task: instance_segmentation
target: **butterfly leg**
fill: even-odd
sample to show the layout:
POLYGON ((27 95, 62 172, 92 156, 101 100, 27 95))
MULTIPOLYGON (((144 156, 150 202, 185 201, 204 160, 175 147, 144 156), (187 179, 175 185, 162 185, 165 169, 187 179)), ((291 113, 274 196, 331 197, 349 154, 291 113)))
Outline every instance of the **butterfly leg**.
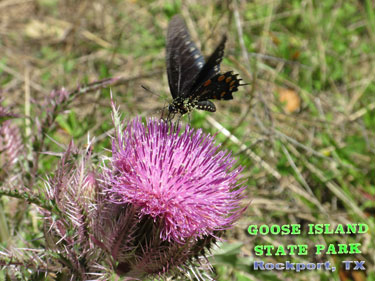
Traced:
POLYGON ((161 120, 166 121, 168 120, 165 118, 165 109, 163 108, 161 112, 161 120))
POLYGON ((180 113, 176 122, 177 126, 179 124, 182 117, 182 116, 180 113))
POLYGON ((173 123, 172 124, 172 120, 173 118, 168 121, 169 122, 169 126, 172 127, 173 125, 173 133, 176 133, 178 129, 179 124, 181 117, 181 115, 179 115, 178 120, 173 123))

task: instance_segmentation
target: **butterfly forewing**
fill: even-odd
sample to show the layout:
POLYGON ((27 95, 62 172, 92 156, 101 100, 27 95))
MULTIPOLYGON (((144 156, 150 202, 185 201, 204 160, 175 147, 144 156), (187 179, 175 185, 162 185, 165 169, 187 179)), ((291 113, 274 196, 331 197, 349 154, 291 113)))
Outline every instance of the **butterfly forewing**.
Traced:
POLYGON ((193 82, 203 66, 205 62, 203 57, 193 41, 191 39, 184 21, 180 16, 176 15, 171 20, 168 27, 167 38, 167 53, 166 57, 167 63, 167 71, 170 90, 173 98, 180 96, 185 89, 192 85, 193 82))

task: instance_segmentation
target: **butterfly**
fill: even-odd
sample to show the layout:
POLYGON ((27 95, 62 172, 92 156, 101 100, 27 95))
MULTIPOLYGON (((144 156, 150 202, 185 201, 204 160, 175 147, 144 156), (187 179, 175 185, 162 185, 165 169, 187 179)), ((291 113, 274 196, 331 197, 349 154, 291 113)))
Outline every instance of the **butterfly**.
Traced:
POLYGON ((167 40, 166 61, 169 86, 173 100, 168 109, 168 120, 172 120, 176 113, 185 114, 192 111, 194 108, 211 112, 216 112, 216 107, 209 99, 225 100, 229 100, 233 99, 232 93, 237 91, 239 86, 245 85, 240 83, 241 79, 231 71, 223 73, 220 72, 220 64, 223 58, 225 45, 227 37, 224 35, 219 44, 206 62, 196 45, 192 40, 184 21, 179 15, 175 15, 171 20, 168 27, 167 36, 167 40))

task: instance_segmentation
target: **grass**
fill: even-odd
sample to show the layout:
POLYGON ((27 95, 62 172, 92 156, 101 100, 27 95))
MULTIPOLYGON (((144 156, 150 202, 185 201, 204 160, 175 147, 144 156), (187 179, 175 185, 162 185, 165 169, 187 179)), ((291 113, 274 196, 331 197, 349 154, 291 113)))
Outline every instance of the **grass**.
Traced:
MULTIPOLYGON (((111 87, 114 98, 127 118, 153 116, 160 116, 160 110, 171 101, 165 69, 165 36, 169 18, 176 13, 182 13, 194 39, 205 55, 210 53, 225 32, 229 35, 223 69, 232 69, 239 73, 248 86, 242 87, 231 102, 215 102, 218 109, 217 113, 195 112, 182 120, 213 134, 219 132, 217 138, 225 147, 233 152, 244 167, 244 175, 248 185, 249 207, 237 226, 226 234, 227 240, 222 248, 213 254, 216 258, 215 274, 218 280, 375 280, 375 223, 374 219, 375 199, 375 81, 375 5, 372 0, 356 1, 215 1, 207 0, 202 4, 198 1, 89 1, 24 0, 0 2, 0 78, 1 96, 21 115, 41 116, 46 113, 36 105, 51 91, 63 87, 73 90, 79 85, 110 77, 123 77, 118 84, 111 87), (328 260, 339 267, 343 259, 366 260, 367 273, 313 271, 299 273, 283 271, 260 272, 251 270, 250 264, 257 259, 252 252, 256 244, 286 245, 291 244, 351 243, 362 242, 362 253, 354 256, 293 256, 293 260, 318 262, 328 260), (369 232, 363 235, 271 236, 249 236, 246 232, 248 225, 328 223, 332 224, 366 222, 370 227, 369 232), (152 94, 142 89, 143 84, 157 94, 152 94), (291 102, 296 104, 294 110, 286 109, 291 102)), ((57 118, 58 126, 48 131, 47 150, 57 152, 62 149, 52 139, 64 144, 73 139, 77 144, 85 145, 88 133, 98 138, 93 149, 98 152, 110 146, 106 135, 111 127, 110 92, 107 88, 87 93, 74 101, 72 110, 57 118)), ((21 201, 14 202, 2 196, 2 207, 6 212, 5 220, 9 227, 8 234, 20 235, 27 239, 38 237, 38 228, 41 223, 32 211, 20 212, 21 201)), ((57 159, 44 154, 39 170, 41 176, 54 170, 57 159)), ((19 121, 27 137, 35 128, 34 118, 26 122, 19 121)), ((283 257, 267 257, 261 259, 267 262, 288 260, 283 257)))

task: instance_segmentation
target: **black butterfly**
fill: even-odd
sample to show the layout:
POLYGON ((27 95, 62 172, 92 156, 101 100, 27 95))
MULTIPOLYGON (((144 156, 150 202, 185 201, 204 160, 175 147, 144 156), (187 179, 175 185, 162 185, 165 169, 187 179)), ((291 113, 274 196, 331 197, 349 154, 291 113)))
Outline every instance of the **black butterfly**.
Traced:
POLYGON ((171 20, 168 27, 167 38, 167 52, 166 56, 168 80, 171 93, 174 101, 169 105, 169 111, 168 120, 173 119, 174 114, 179 113, 182 115, 191 111, 195 108, 212 112, 216 112, 216 106, 208 99, 221 99, 228 100, 233 99, 232 93, 238 91, 238 86, 245 85, 240 83, 241 79, 237 78, 238 74, 233 74, 233 72, 220 73, 220 64, 223 58, 226 39, 225 34, 215 50, 211 55, 206 62, 195 44, 191 39, 184 21, 180 16, 176 15, 171 20))

